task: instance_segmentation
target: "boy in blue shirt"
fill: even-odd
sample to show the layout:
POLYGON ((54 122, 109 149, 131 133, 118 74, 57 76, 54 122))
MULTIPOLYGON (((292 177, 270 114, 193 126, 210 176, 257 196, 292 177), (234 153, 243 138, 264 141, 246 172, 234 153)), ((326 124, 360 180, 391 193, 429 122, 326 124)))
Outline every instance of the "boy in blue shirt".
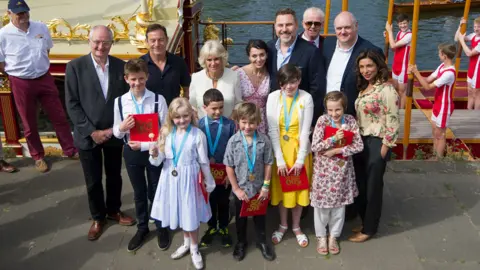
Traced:
MULTIPOLYGON (((204 106, 203 107, 207 115, 199 121, 199 128, 204 132, 207 137, 210 163, 223 164, 224 155, 228 141, 235 133, 235 122, 223 116, 224 99, 222 93, 218 90, 213 88, 206 91, 203 97, 204 106)), ((209 197, 212 214, 212 216, 208 223, 209 228, 201 239, 200 246, 209 246, 212 242, 215 235, 220 234, 222 246, 229 247, 232 245, 232 240, 229 234, 228 228, 229 218, 229 198, 231 191, 231 187, 228 183, 225 172, 225 179, 224 183, 219 183, 209 197)))

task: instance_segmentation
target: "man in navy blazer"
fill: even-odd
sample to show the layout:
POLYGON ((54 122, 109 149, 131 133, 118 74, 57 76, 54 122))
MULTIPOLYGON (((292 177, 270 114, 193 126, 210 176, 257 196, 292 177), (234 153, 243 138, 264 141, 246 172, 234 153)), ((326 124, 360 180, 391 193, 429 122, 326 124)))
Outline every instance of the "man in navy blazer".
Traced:
MULTIPOLYGON (((382 50, 368 41, 358 35, 358 23, 353 14, 345 11, 337 15, 334 22, 336 37, 326 37, 323 43, 323 55, 326 73, 326 91, 322 92, 320 98, 322 101, 326 93, 335 90, 339 90, 346 94, 348 101, 347 114, 356 115, 354 105, 355 101, 358 96, 356 68, 356 59, 362 50, 371 49, 378 50, 382 56, 383 54, 382 50)), ((324 109, 322 105, 322 114, 324 109)))
MULTIPOLYGON (((299 88, 308 92, 312 95, 314 102, 314 107, 320 109, 322 105, 321 93, 325 93, 325 67, 321 51, 309 42, 297 37, 298 21, 294 10, 288 8, 277 10, 275 18, 275 30, 278 38, 267 43, 268 47, 268 62, 267 66, 270 77, 270 91, 274 91, 280 89, 277 79, 277 73, 279 68, 287 63, 293 64, 300 68, 302 72, 302 78, 299 88)), ((312 125, 316 124, 316 118, 314 118, 315 122, 312 125)))

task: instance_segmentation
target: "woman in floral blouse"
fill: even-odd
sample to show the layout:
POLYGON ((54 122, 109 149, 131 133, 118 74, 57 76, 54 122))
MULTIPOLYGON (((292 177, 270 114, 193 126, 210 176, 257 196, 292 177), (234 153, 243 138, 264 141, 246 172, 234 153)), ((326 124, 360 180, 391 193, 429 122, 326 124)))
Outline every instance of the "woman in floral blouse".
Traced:
POLYGON ((357 120, 364 145, 364 151, 355 157, 356 178, 359 196, 354 200, 362 220, 362 227, 354 229, 355 234, 348 239, 353 242, 364 242, 377 233, 382 207, 383 187, 384 183, 383 177, 388 159, 397 139, 400 124, 399 111, 399 97, 395 89, 388 81, 388 68, 380 54, 372 50, 366 50, 360 54, 356 60, 357 85, 360 92, 355 104, 357 120))

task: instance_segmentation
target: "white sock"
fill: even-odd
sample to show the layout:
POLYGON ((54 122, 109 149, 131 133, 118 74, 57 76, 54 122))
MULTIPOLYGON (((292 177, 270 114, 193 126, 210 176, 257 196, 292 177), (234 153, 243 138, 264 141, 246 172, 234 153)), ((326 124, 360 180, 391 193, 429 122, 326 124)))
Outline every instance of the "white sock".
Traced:
POLYGON ((184 237, 184 245, 185 247, 189 247, 191 244, 191 242, 190 237, 184 237))
POLYGON ((198 252, 198 244, 190 244, 190 251, 193 255, 194 254, 198 252))

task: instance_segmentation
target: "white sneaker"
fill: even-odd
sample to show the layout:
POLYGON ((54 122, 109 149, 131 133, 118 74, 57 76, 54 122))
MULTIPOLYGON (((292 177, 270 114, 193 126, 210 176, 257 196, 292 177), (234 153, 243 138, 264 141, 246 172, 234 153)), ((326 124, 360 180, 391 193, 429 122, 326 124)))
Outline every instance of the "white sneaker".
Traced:
POLYGON ((204 266, 202 257, 199 251, 196 252, 191 254, 193 264, 196 270, 197 269, 203 269, 204 266))
POLYGON ((189 246, 186 246, 182 244, 171 256, 172 259, 176 260, 181 258, 186 255, 189 251, 190 250, 189 246))

